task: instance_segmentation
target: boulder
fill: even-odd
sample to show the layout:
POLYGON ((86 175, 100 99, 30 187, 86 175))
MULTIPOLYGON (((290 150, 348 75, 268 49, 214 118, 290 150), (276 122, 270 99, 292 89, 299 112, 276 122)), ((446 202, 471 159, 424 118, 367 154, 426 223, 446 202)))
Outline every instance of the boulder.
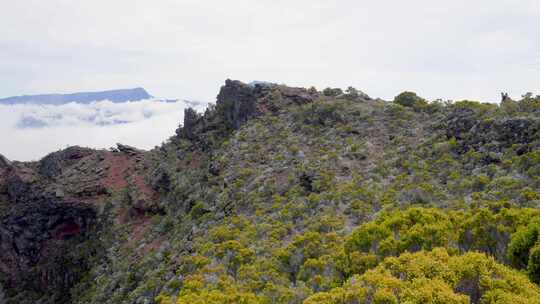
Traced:
POLYGON ((117 144, 117 149, 119 152, 127 154, 131 156, 135 156, 140 154, 144 151, 138 149, 131 146, 126 145, 118 143, 117 144))

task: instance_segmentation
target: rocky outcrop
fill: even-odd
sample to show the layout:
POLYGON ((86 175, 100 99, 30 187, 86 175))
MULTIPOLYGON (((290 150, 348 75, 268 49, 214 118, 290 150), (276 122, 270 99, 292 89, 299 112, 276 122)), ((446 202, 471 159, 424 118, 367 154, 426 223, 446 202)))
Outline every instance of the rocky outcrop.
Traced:
MULTIPOLYGON (((58 298, 54 295, 69 295, 68 289, 75 283, 84 272, 90 252, 78 249, 88 242, 98 241, 94 234, 99 224, 97 217, 103 201, 116 193, 131 189, 130 194, 137 206, 143 202, 148 205, 153 204, 156 197, 154 192, 144 178, 139 165, 144 158, 145 152, 129 146, 119 144, 116 151, 95 150, 78 147, 71 147, 48 155, 38 162, 29 163, 11 162, 0 156, 0 285, 4 285, 8 298, 16 291, 34 291, 36 295, 44 297, 40 303, 69 303, 68 297, 58 298)), ((157 181, 160 187, 166 187, 168 177, 162 174, 157 181)))
POLYGON ((514 144, 523 144, 531 142, 540 130, 540 120, 533 118, 517 117, 515 118, 509 118, 493 120, 485 120, 475 126, 470 131, 479 134, 484 134, 480 143, 486 143, 496 141, 507 147, 508 147, 514 144))
POLYGON ((188 139, 194 139, 195 137, 196 130, 195 129, 200 119, 200 116, 194 109, 190 108, 186 108, 184 111, 184 122, 182 132, 181 130, 183 136, 188 139))
POLYGON ((268 111, 276 112, 291 105, 297 105, 309 103, 313 101, 319 93, 302 88, 296 88, 268 83, 257 83, 249 85, 236 80, 226 80, 225 85, 221 87, 220 91, 217 97, 216 106, 221 109, 225 121, 234 129, 238 129, 250 119, 268 111))
POLYGON ((70 166, 74 164, 79 160, 83 158, 92 154, 93 150, 86 148, 82 148, 77 146, 73 146, 63 150, 56 152, 50 154, 43 158, 39 163, 39 173, 50 178, 54 178, 62 173, 62 169, 70 166))
POLYGON ((258 82, 247 84, 237 80, 231 80, 229 78, 221 88, 217 98, 215 107, 212 107, 202 116, 192 109, 186 109, 184 115, 184 124, 175 132, 179 137, 191 140, 198 140, 201 134, 212 132, 225 128, 229 131, 239 129, 251 119, 268 112, 272 113, 276 113, 292 105, 299 105, 309 103, 313 101, 319 96, 317 90, 308 90, 304 88, 297 88, 263 82, 258 82))
POLYGON ((231 80, 227 79, 224 86, 222 86, 218 95, 216 103, 217 107, 223 110, 223 117, 226 123, 234 129, 238 129, 251 118, 257 116, 259 113, 257 106, 258 93, 262 93, 256 88, 268 88, 259 85, 251 86, 236 80, 231 80))
POLYGON ((12 166, 11 167, 11 162, 4 157, 5 156, 0 155, 0 207, 2 207, 2 203, 6 203, 8 199, 8 192, 7 181, 8 175, 11 170, 12 166))
POLYGON ((6 158, 4 156, 0 154, 0 170, 6 169, 10 167, 11 167, 11 162, 6 158))
POLYGON ((131 146, 126 145, 119 143, 117 143, 117 149, 119 152, 127 154, 131 156, 135 156, 140 155, 143 151, 131 146))
POLYGON ((482 119, 477 117, 473 110, 467 109, 461 109, 455 111, 448 116, 446 130, 447 138, 455 138, 460 145, 460 149, 465 152, 471 149, 475 149, 481 152, 501 152, 502 149, 517 145, 521 147, 518 149, 525 151, 527 144, 533 142, 536 135, 540 130, 540 120, 536 118, 526 117, 501 118, 491 119, 482 119))
POLYGON ((12 204, 37 203, 47 200, 47 195, 42 189, 35 185, 25 180, 19 175, 15 173, 9 175, 6 181, 6 189, 9 200, 12 204))

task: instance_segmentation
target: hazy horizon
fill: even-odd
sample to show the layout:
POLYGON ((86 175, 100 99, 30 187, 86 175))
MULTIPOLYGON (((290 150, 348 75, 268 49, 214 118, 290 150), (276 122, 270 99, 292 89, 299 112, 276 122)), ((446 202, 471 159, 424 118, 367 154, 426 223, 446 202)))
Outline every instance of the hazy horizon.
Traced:
MULTIPOLYGON (((70 103, 62 105, 40 105, 32 104, 10 105, 0 105, 0 134, 4 134, 1 147, 0 153, 11 160, 26 161, 38 160, 49 153, 74 145, 99 149, 106 149, 114 146, 118 143, 131 145, 141 149, 149 150, 165 141, 174 134, 175 130, 183 120, 183 112, 187 105, 182 102, 169 103, 153 100, 145 100, 136 102, 114 103, 107 101, 102 101, 85 104, 70 103)), ((200 105, 195 109, 202 111, 206 105, 200 105)))
MULTIPOLYGON (((476 100, 486 102, 498 102, 502 91, 517 99, 526 92, 540 93, 540 29, 537 25, 540 14, 540 2, 532 0, 517 1, 459 0, 442 3, 424 0, 406 1, 288 1, 236 0, 224 2, 164 0, 157 2, 117 0, 105 1, 28 0, 24 1, 4 1, 0 15, 0 97, 39 94, 97 91, 110 89, 142 87, 160 98, 181 98, 213 103, 219 88, 227 78, 245 81, 259 80, 303 87, 355 87, 374 97, 390 100, 402 91, 414 91, 426 99, 476 100)), ((4 109, 0 112, 1 132, 17 139, 0 143, 0 153, 17 158, 28 158, 27 146, 41 153, 59 145, 59 138, 69 138, 69 129, 13 131, 5 126, 17 110, 4 109)), ((97 133, 107 142, 122 141, 123 137, 114 132, 97 133)), ((141 131, 132 141, 150 143, 156 140, 141 131)), ((156 128, 170 133, 172 123, 166 126, 157 121, 156 128)), ((138 132, 125 124, 126 132, 138 132)), ((177 114, 176 123, 182 122, 177 114)))
POLYGON ((498 101, 501 90, 517 96, 529 91, 540 92, 537 79, 540 74, 540 28, 536 26, 540 3, 534 0, 514 1, 461 0, 443 3, 416 0, 404 2, 388 1, 272 1, 244 1, 212 2, 189 0, 179 1, 165 0, 158 3, 141 1, 106 1, 76 2, 57 0, 46 1, 30 0, 4 3, 0 16, 0 68, 1 96, 54 92, 59 93, 101 90, 111 88, 145 87, 149 92, 166 97, 213 101, 216 91, 226 78, 245 80, 263 80, 296 86, 337 87, 355 86, 373 96, 389 99, 405 90, 412 90, 429 99, 471 99, 485 101, 498 101))

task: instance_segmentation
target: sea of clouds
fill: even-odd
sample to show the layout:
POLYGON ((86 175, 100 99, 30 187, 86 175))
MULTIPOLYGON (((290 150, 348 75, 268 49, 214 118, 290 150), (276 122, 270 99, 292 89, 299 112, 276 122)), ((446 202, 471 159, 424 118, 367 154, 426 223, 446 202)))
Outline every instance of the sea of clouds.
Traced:
POLYGON ((116 103, 103 101, 86 104, 70 103, 62 105, 0 105, 0 153, 9 159, 23 161, 38 160, 47 154, 69 146, 76 145, 100 149, 113 147, 118 143, 130 145, 143 149, 150 149, 166 140, 173 135, 175 130, 183 120, 184 109, 189 106, 193 107, 199 111, 204 111, 206 103, 191 103, 183 101, 169 102, 158 100, 145 100, 136 102, 116 103))

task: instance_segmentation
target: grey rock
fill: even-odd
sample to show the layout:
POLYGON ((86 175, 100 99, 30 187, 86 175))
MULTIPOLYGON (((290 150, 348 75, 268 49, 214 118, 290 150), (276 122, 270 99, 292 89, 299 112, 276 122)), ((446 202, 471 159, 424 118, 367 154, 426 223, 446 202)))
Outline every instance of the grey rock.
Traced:
POLYGON ((62 168, 69 166, 75 163, 82 158, 83 158, 92 154, 93 150, 76 146, 73 146, 57 152, 52 153, 43 158, 39 163, 39 173, 50 178, 54 178, 62 173, 62 168))
POLYGON ((220 91, 217 97, 217 107, 223 110, 224 119, 227 124, 234 129, 238 129, 249 120, 249 119, 258 115, 256 89, 259 86, 251 86, 236 80, 227 79, 225 85, 221 87, 220 91))
POLYGON ((185 109, 184 122, 182 126, 176 130, 177 137, 191 140, 197 142, 199 148, 206 149, 212 143, 204 140, 201 135, 213 133, 221 138, 233 130, 238 130, 249 120, 268 112, 275 113, 289 105, 300 105, 314 101, 319 93, 302 88, 296 88, 268 83, 256 83, 246 84, 240 81, 227 79, 224 86, 220 88, 215 107, 210 106, 203 115, 198 114, 192 109, 185 109))
POLYGON ((129 155, 134 156, 141 154, 143 151, 133 147, 126 145, 118 143, 117 144, 117 149, 118 151, 129 155))
POLYGON ((0 154, 0 169, 10 168, 12 165, 11 163, 7 158, 0 154))
POLYGON ((184 111, 184 122, 183 127, 181 130, 183 136, 188 139, 194 139, 195 137, 195 129, 201 117, 194 109, 190 108, 186 108, 184 111))
POLYGON ((0 247, 2 251, 0 258, 0 269, 10 269, 5 288, 10 289, 19 286, 31 286, 37 290, 55 289, 60 290, 67 290, 76 279, 78 275, 69 266, 61 263, 49 263, 58 259, 62 259, 62 255, 65 254, 62 241, 77 236, 86 234, 96 222, 96 212, 91 208, 86 206, 68 205, 52 200, 36 203, 29 203, 20 206, 7 216, 0 220, 0 247), (43 274, 39 280, 32 276, 33 270, 43 274), (56 244, 44 251, 48 243, 56 244))
POLYGON ((540 119, 529 117, 501 118, 497 119, 487 120, 477 117, 473 110, 469 109, 457 109, 448 116, 446 130, 447 138, 455 138, 459 144, 459 152, 466 152, 471 149, 474 149, 485 153, 490 152, 501 152, 503 148, 507 148, 516 145, 520 146, 521 154, 527 150, 527 144, 533 141, 535 136, 540 130, 540 119))

